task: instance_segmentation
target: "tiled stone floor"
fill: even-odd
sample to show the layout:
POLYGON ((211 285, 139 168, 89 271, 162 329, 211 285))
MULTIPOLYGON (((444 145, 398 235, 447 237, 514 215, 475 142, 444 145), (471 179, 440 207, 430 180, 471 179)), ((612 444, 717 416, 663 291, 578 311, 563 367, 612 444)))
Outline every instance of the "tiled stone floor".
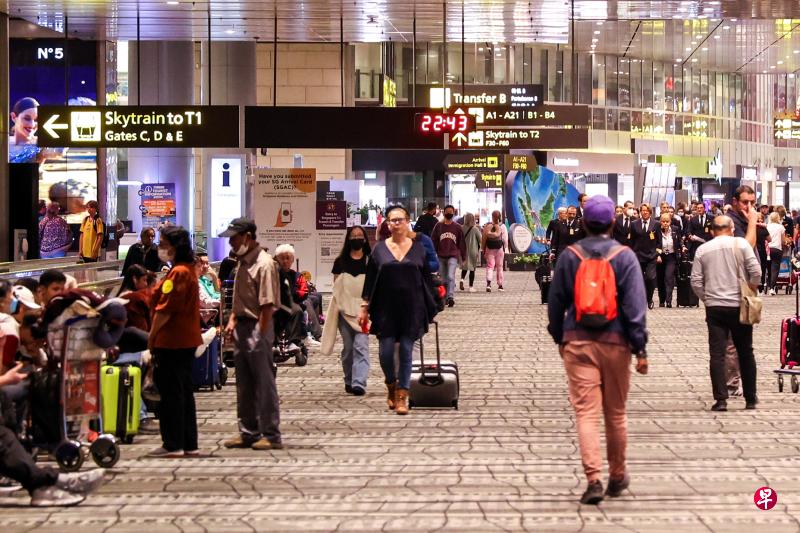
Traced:
POLYGON ((629 402, 629 466, 634 482, 624 497, 591 508, 576 503, 584 487, 572 412, 566 397, 564 373, 557 352, 545 331, 546 316, 531 274, 510 273, 505 293, 458 294, 456 307, 440 316, 443 353, 460 364, 462 381, 460 411, 415 411, 406 418, 386 412, 375 345, 369 393, 360 399, 344 395, 338 359, 313 355, 307 368, 282 367, 279 372, 285 451, 222 450, 221 442, 235 432, 235 390, 233 384, 218 392, 198 393, 201 445, 213 457, 194 460, 149 460, 140 457, 159 443, 156 437, 138 437, 134 445, 123 447, 123 460, 109 473, 113 480, 80 506, 68 509, 32 509, 24 492, 0 498, 2 531, 114 532, 209 531, 520 531, 800 531, 800 433, 798 429, 799 395, 778 392, 772 372, 777 360, 778 326, 781 317, 794 311, 794 297, 783 296, 767 298, 764 323, 755 328, 761 402, 757 411, 743 411, 743 400, 733 399, 728 413, 712 414, 705 326, 701 309, 656 309, 649 314, 651 374, 634 377, 629 402), (767 484, 777 490, 780 499, 773 511, 759 511, 753 504, 753 491, 767 484))

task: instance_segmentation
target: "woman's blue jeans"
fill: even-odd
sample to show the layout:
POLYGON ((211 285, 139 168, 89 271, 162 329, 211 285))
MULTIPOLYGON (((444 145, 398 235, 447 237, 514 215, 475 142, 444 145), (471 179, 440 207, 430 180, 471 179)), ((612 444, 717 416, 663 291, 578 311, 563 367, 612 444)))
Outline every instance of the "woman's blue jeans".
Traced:
POLYGON ((407 337, 381 337, 379 340, 379 357, 381 367, 385 376, 385 383, 390 384, 397 383, 398 388, 408 390, 410 387, 412 364, 412 352, 414 339, 407 337), (399 343, 399 362, 397 372, 395 369, 395 343, 399 343))

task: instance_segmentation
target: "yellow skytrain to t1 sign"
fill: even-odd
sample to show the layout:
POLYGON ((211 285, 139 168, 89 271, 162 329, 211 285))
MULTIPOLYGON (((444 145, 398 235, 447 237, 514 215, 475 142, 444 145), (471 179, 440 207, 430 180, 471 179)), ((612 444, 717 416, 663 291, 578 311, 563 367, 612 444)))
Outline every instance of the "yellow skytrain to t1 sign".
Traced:
POLYGON ((147 147, 184 147, 239 148, 239 106, 104 106, 100 107, 72 106, 40 106, 39 114, 38 145, 44 147, 109 147, 124 148, 147 147))

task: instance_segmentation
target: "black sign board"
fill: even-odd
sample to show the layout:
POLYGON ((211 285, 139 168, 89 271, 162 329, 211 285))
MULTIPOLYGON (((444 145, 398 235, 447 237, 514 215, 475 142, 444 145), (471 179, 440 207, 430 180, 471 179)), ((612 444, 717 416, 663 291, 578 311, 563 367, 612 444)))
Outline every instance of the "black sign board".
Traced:
POLYGON ((415 115, 430 111, 426 109, 410 107, 387 108, 383 107, 245 107, 245 148, 341 148, 364 149, 443 149, 443 135, 417 133, 415 129, 415 115))
POLYGON ((458 133, 450 139, 450 149, 460 150, 469 149, 498 149, 502 150, 511 149, 533 149, 537 150, 548 149, 588 149, 588 129, 492 129, 488 128, 465 134, 458 133))
POLYGON ((528 108, 510 108, 506 106, 457 106, 449 110, 450 113, 466 113, 475 117, 477 127, 531 127, 544 126, 561 127, 565 126, 580 127, 587 127, 590 123, 590 111, 588 105, 543 105, 538 107, 528 108))
POLYGON ((83 147, 94 148, 108 147, 129 148, 222 147, 239 148, 239 112, 236 106, 42 106, 38 110, 39 125, 38 134, 38 145, 45 147, 83 147))
POLYGON ((506 171, 526 171, 531 169, 538 165, 535 157, 526 155, 509 155, 505 155, 504 164, 506 171))
POLYGON ((444 87, 437 85, 416 85, 416 106, 443 109, 460 106, 501 106, 506 108, 533 107, 543 104, 544 100, 544 93, 543 86, 538 84, 532 85, 495 85, 473 84, 465 85, 462 92, 462 84, 455 84, 444 87))
POLYGON ((503 174, 500 172, 483 172, 478 174, 475 181, 475 185, 477 189, 498 189, 503 187, 503 174))
POLYGON ((502 155, 472 154, 448 154, 444 161, 444 165, 447 172, 452 173, 463 173, 482 172, 493 173, 502 170, 502 155))

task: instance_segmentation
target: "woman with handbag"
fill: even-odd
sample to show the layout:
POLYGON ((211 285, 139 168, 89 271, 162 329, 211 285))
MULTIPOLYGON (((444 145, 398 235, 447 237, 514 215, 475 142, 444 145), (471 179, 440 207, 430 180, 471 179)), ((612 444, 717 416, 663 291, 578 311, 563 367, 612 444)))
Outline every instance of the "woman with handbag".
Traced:
POLYGON ((772 212, 769 216, 769 222, 766 227, 769 233, 770 239, 768 247, 769 267, 770 276, 769 277, 769 295, 776 295, 775 289, 780 270, 781 263, 783 255, 784 241, 786 233, 784 226, 781 223, 780 215, 776 212, 772 212))
POLYGON ((499 291, 504 292, 504 273, 503 269, 505 252, 508 248, 508 235, 506 227, 501 221, 502 216, 499 210, 492 213, 492 221, 484 227, 481 247, 484 251, 487 264, 486 273, 486 292, 491 292, 491 288, 492 278, 496 276, 499 291))
POLYGON ((469 273, 469 292, 475 292, 474 284, 475 276, 475 272, 479 262, 482 239, 482 233, 475 222, 475 216, 471 213, 467 213, 464 217, 463 233, 466 246, 466 259, 462 262, 461 269, 460 291, 465 291, 465 286, 464 281, 469 273))

